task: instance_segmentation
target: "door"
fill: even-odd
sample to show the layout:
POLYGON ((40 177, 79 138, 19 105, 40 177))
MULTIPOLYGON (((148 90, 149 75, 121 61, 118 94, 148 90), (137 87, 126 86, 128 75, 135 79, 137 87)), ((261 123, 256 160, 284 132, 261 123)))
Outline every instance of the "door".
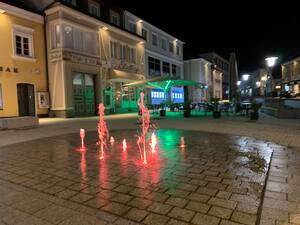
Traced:
POLYGON ((94 76, 90 74, 78 73, 74 73, 73 78, 73 96, 74 110, 75 116, 90 116, 95 115, 95 101, 94 80, 94 76))
POLYGON ((34 86, 31 84, 17 84, 18 105, 19 111, 19 116, 35 116, 35 105, 34 86))

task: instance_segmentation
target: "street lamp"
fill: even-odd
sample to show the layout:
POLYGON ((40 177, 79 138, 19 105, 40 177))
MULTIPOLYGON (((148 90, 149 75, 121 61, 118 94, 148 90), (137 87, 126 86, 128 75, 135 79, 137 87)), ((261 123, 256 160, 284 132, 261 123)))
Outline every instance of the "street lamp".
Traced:
POLYGON ((245 74, 241 76, 243 77, 241 78, 245 81, 249 81, 248 80, 250 76, 249 74, 245 74))
POLYGON ((274 67, 278 58, 279 57, 272 56, 274 57, 269 57, 265 58, 265 62, 266 61, 269 73, 269 77, 268 77, 270 82, 269 82, 271 90, 271 96, 273 91, 272 88, 273 90, 272 85, 272 67, 274 67))

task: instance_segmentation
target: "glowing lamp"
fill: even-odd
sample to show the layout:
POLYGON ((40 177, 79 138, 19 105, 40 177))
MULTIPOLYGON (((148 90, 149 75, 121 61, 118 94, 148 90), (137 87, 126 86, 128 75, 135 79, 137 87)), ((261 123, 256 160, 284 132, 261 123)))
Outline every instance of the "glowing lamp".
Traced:
POLYGON ((138 22, 141 23, 144 21, 140 19, 138 22))
POLYGON ((240 86, 241 85, 241 81, 237 81, 237 86, 240 86))
POLYGON ((104 26, 101 28, 106 31, 107 29, 108 31, 108 27, 104 26))
POLYGON ((242 76, 243 80, 246 81, 249 79, 250 75, 249 74, 245 74, 243 75, 242 76))
POLYGON ((277 57, 269 57, 265 58, 265 59, 267 63, 268 68, 269 67, 273 67, 276 63, 276 60, 279 58, 277 57))
POLYGON ((260 81, 257 81, 256 84, 257 87, 260 87, 261 84, 260 81))
POLYGON ((2 14, 6 12, 4 9, 0 9, 0 14, 2 14))

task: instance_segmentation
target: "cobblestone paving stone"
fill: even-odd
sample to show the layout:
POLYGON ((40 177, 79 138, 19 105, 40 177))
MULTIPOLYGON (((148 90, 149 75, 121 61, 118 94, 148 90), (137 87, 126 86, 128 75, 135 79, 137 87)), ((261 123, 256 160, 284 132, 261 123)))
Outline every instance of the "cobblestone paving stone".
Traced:
POLYGON ((100 160, 96 145, 97 136, 95 132, 87 133, 87 153, 75 151, 79 144, 78 134, 69 134, 2 147, 0 153, 0 224, 18 225, 43 224, 75 225, 104 224, 152 224, 165 224, 220 225, 256 224, 261 217, 261 224, 300 224, 298 185, 300 181, 298 162, 300 158, 295 151, 278 145, 250 138, 192 131, 162 130, 158 131, 159 149, 154 155, 148 154, 148 165, 142 166, 139 151, 136 144, 135 130, 111 132, 117 142, 107 150, 104 160, 100 160), (267 186, 260 216, 260 206, 262 202, 262 196, 267 176, 270 167, 269 182, 267 186), (179 148, 180 136, 184 136, 187 144, 186 148, 179 148), (121 142, 125 136, 128 146, 127 152, 122 151, 121 142), (272 152, 274 152, 271 166, 269 167, 272 152))

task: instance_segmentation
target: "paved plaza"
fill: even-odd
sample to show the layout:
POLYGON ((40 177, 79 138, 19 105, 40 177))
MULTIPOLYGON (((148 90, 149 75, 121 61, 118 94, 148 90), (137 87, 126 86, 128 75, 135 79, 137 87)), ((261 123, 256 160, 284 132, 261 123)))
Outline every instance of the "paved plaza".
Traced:
POLYGON ((109 116, 107 120, 108 126, 116 142, 106 150, 104 160, 100 160, 97 145, 96 118, 72 119, 68 120, 44 119, 40 128, 22 130, 0 131, 0 138, 0 224, 19 225, 62 224, 150 224, 236 225, 241 224, 281 225, 300 224, 300 193, 299 189, 300 179, 300 155, 297 140, 285 144, 280 136, 299 135, 299 123, 283 127, 280 120, 270 120, 265 116, 257 123, 253 123, 244 118, 222 118, 222 123, 209 118, 180 118, 176 115, 163 119, 152 119, 160 129, 157 133, 159 145, 156 153, 148 152, 148 165, 142 165, 139 151, 136 145, 136 115, 128 114, 120 116, 109 116), (80 144, 78 131, 80 127, 87 129, 87 150, 85 154, 77 150, 80 144), (124 153, 121 143, 123 138, 127 139, 128 150, 124 153), (183 149, 179 147, 181 137, 185 137, 186 145, 183 149), (266 138, 259 138, 261 129, 265 129, 266 138), (218 133, 207 132, 218 127, 218 133), (236 133, 239 128, 241 134, 236 133))

